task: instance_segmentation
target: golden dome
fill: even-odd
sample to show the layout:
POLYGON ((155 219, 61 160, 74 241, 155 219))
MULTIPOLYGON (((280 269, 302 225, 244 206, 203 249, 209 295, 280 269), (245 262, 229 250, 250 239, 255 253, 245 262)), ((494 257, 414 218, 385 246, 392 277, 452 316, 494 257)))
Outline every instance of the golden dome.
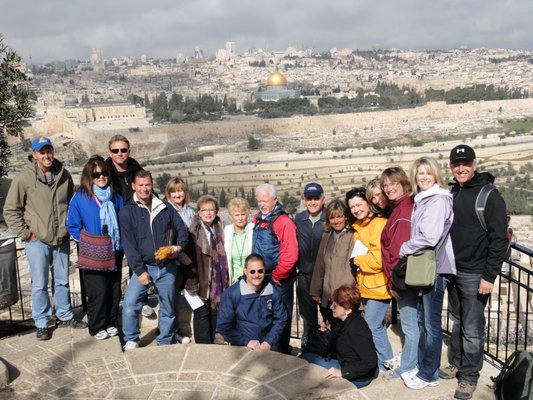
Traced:
POLYGON ((268 77, 267 82, 267 86, 286 86, 287 84, 287 80, 285 76, 281 73, 279 71, 275 71, 268 77))

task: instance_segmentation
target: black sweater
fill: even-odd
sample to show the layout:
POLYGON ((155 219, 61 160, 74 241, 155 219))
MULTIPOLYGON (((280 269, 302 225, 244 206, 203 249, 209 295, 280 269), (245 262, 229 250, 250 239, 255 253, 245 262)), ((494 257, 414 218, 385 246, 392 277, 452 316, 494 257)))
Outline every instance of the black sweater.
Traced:
POLYGON ((373 379, 377 374, 377 356, 371 332, 366 322, 359 313, 350 313, 345 320, 341 322, 334 332, 331 344, 335 348, 338 360, 341 366, 342 378, 352 381, 365 381, 373 379))
POLYGON ((457 182, 452 186, 454 218, 450 233, 454 251, 457 270, 461 272, 482 274, 482 278, 487 281, 493 283, 499 272, 507 252, 508 243, 507 232, 507 223, 505 202, 497 190, 493 190, 488 197, 484 213, 487 228, 485 232, 476 215, 475 204, 478 194, 483 186, 494 181, 494 177, 488 173, 477 173, 461 187, 457 182))

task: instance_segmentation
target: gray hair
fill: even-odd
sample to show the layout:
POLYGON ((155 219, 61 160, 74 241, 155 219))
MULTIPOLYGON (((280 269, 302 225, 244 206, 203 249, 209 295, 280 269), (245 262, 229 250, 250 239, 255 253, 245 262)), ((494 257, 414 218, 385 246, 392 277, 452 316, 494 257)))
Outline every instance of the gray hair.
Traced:
POLYGON ((259 185, 255 188, 255 194, 257 195, 258 193, 266 191, 270 191, 272 199, 277 197, 276 189, 274 185, 268 183, 264 183, 259 185))

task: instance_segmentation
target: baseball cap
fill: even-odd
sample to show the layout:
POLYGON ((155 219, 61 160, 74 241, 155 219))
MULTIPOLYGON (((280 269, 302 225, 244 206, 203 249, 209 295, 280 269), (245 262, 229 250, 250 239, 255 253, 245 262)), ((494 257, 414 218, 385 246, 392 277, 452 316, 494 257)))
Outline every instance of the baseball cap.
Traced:
POLYGON ((313 182, 308 184, 307 184, 304 189, 304 197, 320 197, 324 192, 324 191, 321 185, 317 183, 313 182))
POLYGON ((467 145, 462 144, 453 148, 450 153, 450 163, 453 164, 460 160, 465 160, 468 162, 473 162, 476 158, 475 151, 471 147, 467 145))
POLYGON ((32 141, 32 151, 40 151, 43 147, 48 146, 53 147, 52 143, 50 139, 45 137, 40 137, 42 138, 37 138, 32 141))

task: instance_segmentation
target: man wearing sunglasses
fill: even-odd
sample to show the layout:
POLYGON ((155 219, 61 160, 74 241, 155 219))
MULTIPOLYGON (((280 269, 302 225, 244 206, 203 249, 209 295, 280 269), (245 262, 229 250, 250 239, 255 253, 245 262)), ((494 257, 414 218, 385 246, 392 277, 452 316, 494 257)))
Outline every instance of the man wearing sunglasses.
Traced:
POLYGON ((115 135, 110 139, 108 144, 109 152, 109 157, 105 160, 110 169, 111 177, 116 186, 116 189, 123 198, 125 203, 132 199, 133 194, 132 183, 134 174, 138 171, 143 169, 140 165, 134 158, 130 157, 130 144, 128 139, 122 135, 115 135))
POLYGON ((244 276, 229 288, 223 292, 217 318, 217 330, 231 345, 246 346, 254 350, 257 349, 270 350, 280 339, 288 318, 279 290, 275 290, 272 284, 265 281, 265 265, 263 259, 260 255, 253 253, 245 259, 244 276))
MULTIPOLYGON (((118 134, 111 137, 108 143, 109 156, 106 160, 111 176, 111 180, 114 184, 114 189, 124 198, 124 205, 131 200, 134 192, 132 188, 132 184, 135 173, 143 169, 139 163, 134 158, 130 157, 130 142, 125 136, 118 134)), ((148 291, 146 296, 143 302, 142 315, 146 317, 151 317, 154 313, 153 308, 148 305, 148 291)), ((130 268, 130 279, 132 273, 130 268)))

